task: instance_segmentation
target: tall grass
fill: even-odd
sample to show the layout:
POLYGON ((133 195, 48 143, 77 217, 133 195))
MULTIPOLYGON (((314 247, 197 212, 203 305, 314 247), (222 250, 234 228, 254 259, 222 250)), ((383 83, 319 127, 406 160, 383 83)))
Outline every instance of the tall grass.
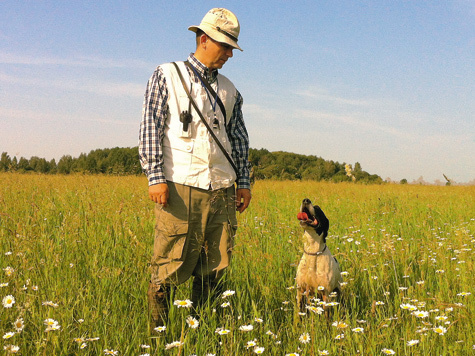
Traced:
MULTIPOLYGON (((380 355, 383 349, 401 355, 460 355, 472 353, 475 344, 474 299, 475 187, 437 187, 433 186, 332 184, 327 183, 258 181, 254 186, 251 207, 240 217, 232 265, 226 276, 226 288, 235 291, 234 295, 214 301, 199 316, 199 328, 191 329, 185 321, 190 311, 184 308, 172 308, 166 332, 149 335, 146 293, 149 276, 148 265, 152 251, 154 218, 145 177, 55 176, 0 174, 0 298, 10 295, 16 299, 11 307, 0 306, 0 329, 3 347, 18 346, 21 355, 101 355, 107 349, 121 355, 223 355, 250 354, 284 355, 292 353, 303 355, 380 355), (302 252, 302 232, 296 217, 301 200, 307 197, 322 207, 330 221, 329 247, 345 271, 344 306, 336 309, 331 322, 321 315, 295 316, 295 271, 302 252), (47 331, 44 321, 50 318, 57 322, 59 329, 47 331), (423 318, 413 315, 408 307, 429 313, 423 318), (13 323, 21 317, 25 328, 16 332, 13 323), (303 344, 298 338, 307 332, 311 341, 303 344), (181 346, 165 350, 166 345, 181 340, 181 346), (252 331, 242 331, 239 327, 252 325, 252 331), (433 330, 440 325, 447 331, 440 333, 433 330), (408 346, 409 340, 419 340, 414 346, 408 346), (254 343, 265 349, 255 349, 254 343), (331 325, 340 320, 339 327, 331 325)), ((190 298, 190 283, 185 283, 176 290, 175 299, 190 298)))

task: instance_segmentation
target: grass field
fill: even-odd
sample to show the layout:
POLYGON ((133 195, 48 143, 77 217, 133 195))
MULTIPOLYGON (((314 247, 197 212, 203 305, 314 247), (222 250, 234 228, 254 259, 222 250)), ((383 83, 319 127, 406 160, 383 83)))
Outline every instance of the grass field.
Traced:
MULTIPOLYGON (((240 216, 232 267, 228 270, 226 288, 234 292, 202 311, 197 329, 188 326, 189 309, 173 307, 167 331, 149 335, 146 293, 149 278, 148 265, 151 256, 154 226, 152 203, 148 200, 146 179, 141 177, 76 176, 0 174, 0 312, 1 352, 25 355, 199 355, 384 355, 470 355, 475 353, 475 279, 474 275, 475 187, 447 187, 400 185, 372 185, 261 181, 255 183, 251 207, 240 216), (327 322, 323 315, 311 314, 294 323, 295 303, 294 276, 302 251, 302 232, 296 217, 301 200, 306 197, 319 204, 330 220, 329 246, 345 272, 345 307, 335 309, 332 321, 327 322)), ((190 299, 190 283, 178 287, 174 300, 190 299)))

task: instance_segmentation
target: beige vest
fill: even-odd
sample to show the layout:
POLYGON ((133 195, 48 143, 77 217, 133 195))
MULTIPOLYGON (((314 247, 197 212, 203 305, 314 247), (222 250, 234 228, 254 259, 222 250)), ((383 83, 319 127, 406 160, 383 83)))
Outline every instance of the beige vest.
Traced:
MULTIPOLYGON (((166 81, 169 94, 168 103, 169 110, 165 124, 162 144, 164 161, 163 168, 166 179, 177 183, 204 189, 218 189, 230 187, 236 181, 236 175, 232 167, 218 146, 214 141, 195 110, 191 107, 191 112, 193 119, 189 125, 187 131, 183 131, 183 124, 180 120, 180 113, 189 109, 189 100, 182 83, 172 63, 161 65, 166 81)), ((218 80, 211 86, 216 90, 219 85, 219 95, 225 107, 228 122, 232 115, 237 93, 233 84, 225 77, 218 73, 218 80)), ((210 127, 212 128, 215 114, 205 88, 199 83, 193 83, 191 90, 191 95, 210 127)), ((216 105, 216 117, 219 123, 219 128, 213 130, 226 150, 231 156, 231 146, 224 125, 224 118, 218 105, 216 105)), ((189 91, 191 82, 184 62, 177 62, 189 91)))

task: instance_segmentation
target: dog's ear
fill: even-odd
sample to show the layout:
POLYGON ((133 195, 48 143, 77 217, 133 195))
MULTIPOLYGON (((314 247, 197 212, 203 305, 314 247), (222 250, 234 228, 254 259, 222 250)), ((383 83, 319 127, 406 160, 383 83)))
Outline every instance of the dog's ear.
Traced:
POLYGON ((314 208, 316 217, 319 224, 318 224, 316 229, 318 234, 322 234, 323 232, 323 238, 324 242, 326 242, 326 238, 328 234, 329 226, 329 221, 322 210, 319 206, 315 205, 314 208))

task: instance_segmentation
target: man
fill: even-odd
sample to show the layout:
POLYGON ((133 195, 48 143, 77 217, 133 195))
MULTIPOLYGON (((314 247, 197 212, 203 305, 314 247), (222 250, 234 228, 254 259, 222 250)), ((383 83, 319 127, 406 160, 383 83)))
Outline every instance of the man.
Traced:
POLYGON ((156 223, 154 249, 151 265, 151 280, 148 292, 152 328, 165 325, 167 316, 170 290, 194 276, 192 294, 193 307, 197 309, 207 298, 210 291, 218 289, 220 279, 230 262, 234 236, 237 227, 236 210, 242 213, 248 206, 251 199, 248 163, 248 136, 242 116, 242 97, 231 82, 218 72, 233 54, 233 49, 242 50, 237 43, 241 25, 231 11, 215 7, 205 15, 199 26, 192 26, 188 29, 196 33, 196 51, 188 57, 187 62, 168 63, 159 66, 150 78, 145 95, 140 133, 139 152, 142 167, 148 178, 150 199, 155 202, 156 223))

